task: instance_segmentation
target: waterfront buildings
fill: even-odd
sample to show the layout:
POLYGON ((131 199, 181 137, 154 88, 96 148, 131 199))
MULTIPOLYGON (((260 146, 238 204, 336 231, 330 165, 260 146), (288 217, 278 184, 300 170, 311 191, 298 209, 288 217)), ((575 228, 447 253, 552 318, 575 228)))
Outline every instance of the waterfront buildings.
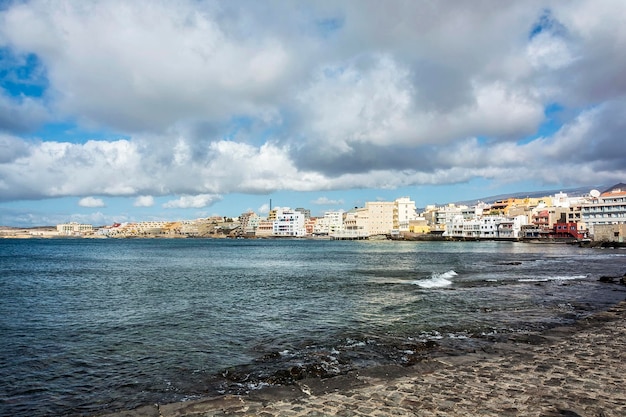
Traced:
POLYGON ((275 219, 273 222, 273 236, 278 237, 303 237, 306 235, 305 222, 305 216, 304 212, 292 210, 288 208, 277 208, 275 211, 275 219))
MULTIPOLYGON (((597 226, 603 225, 618 225, 626 223, 626 184, 619 183, 601 193, 594 192, 591 199, 588 203, 582 205, 582 215, 583 221, 587 224, 590 236, 595 237, 595 233, 597 226)), ((602 236, 608 237, 606 229, 612 229, 610 227, 602 227, 602 236)), ((619 234, 619 227, 617 227, 615 232, 619 234)))
POLYGON ((93 233, 93 226, 90 224, 82 224, 75 222, 69 222, 71 223, 57 224, 57 230, 58 234, 64 236, 78 236, 93 233))
POLYGON ((324 235, 330 236, 331 235, 336 235, 344 232, 344 216, 345 212, 342 210, 337 211, 329 211, 325 212, 323 217, 317 218, 314 223, 313 232, 317 236, 324 235))
POLYGON ((588 195, 570 196, 561 192, 551 196, 501 199, 492 203, 478 202, 473 205, 448 204, 443 206, 429 206, 420 214, 410 197, 401 197, 393 201, 366 202, 363 207, 356 207, 346 212, 342 210, 325 212, 323 216, 315 217, 305 208, 274 207, 265 218, 251 211, 232 219, 218 216, 193 220, 175 221, 148 221, 118 224, 96 228, 91 225, 72 223, 58 224, 56 234, 62 236, 141 237, 324 237, 336 239, 400 238, 426 234, 451 239, 503 239, 510 240, 529 239, 580 240, 591 237, 597 240, 623 242, 626 219, 626 184, 620 183, 602 192, 591 191, 588 195))

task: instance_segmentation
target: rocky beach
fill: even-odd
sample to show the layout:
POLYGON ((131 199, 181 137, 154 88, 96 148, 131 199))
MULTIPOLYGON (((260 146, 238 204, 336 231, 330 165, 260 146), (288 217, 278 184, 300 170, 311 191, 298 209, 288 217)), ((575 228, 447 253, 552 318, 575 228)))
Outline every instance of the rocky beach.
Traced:
POLYGON ((428 358, 409 367, 383 366, 332 378, 300 380, 296 385, 272 387, 256 391, 244 396, 226 396, 179 403, 147 406, 135 410, 106 414, 106 417, 192 417, 235 416, 506 416, 626 416, 626 368, 624 347, 626 343, 626 300, 605 311, 589 316, 572 325, 553 328, 540 333, 509 336, 477 351, 455 355, 448 352, 428 358))

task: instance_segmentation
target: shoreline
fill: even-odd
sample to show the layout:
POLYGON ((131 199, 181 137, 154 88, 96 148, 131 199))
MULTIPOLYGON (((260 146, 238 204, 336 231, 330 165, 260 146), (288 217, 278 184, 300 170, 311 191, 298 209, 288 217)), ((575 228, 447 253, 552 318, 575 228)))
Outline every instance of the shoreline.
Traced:
POLYGON ((536 333, 512 335, 504 341, 497 341, 472 353, 434 355, 411 366, 388 365, 365 369, 326 379, 304 379, 291 386, 273 386, 243 395, 229 395, 169 404, 145 406, 132 410, 95 414, 99 417, 190 417, 237 416, 363 416, 368 415, 391 416, 440 416, 444 415, 491 416, 621 416, 626 415, 626 316, 626 301, 622 301, 603 312, 595 313, 570 325, 557 327, 536 333))

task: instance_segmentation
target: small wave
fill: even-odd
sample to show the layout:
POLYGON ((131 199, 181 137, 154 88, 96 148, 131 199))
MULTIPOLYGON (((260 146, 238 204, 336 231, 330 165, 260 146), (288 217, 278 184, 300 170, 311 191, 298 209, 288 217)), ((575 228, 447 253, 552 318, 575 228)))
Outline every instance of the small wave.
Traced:
POLYGON ((444 287, 448 286, 452 284, 451 278, 458 275, 454 270, 450 270, 444 273, 433 273, 429 279, 418 280, 413 282, 414 284, 419 286, 422 288, 437 288, 444 287))
POLYGON ((587 277, 586 275, 575 275, 571 276, 550 276, 546 277, 528 278, 521 278, 517 281, 519 282, 540 282, 557 281, 572 280, 583 279, 587 277))

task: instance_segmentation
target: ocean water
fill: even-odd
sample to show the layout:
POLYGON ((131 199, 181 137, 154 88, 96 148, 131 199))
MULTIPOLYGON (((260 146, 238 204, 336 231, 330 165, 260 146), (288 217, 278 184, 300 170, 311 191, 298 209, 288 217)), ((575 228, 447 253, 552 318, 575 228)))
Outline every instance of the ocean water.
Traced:
POLYGON ((579 248, 575 246, 500 242, 411 242, 371 241, 155 239, 103 240, 58 239, 54 240, 4 240, 0 240, 0 416, 44 416, 89 415, 104 411, 128 409, 147 404, 180 401, 231 392, 242 393, 273 384, 287 384, 304 377, 327 377, 363 367, 389 363, 409 365, 428 355, 454 350, 470 350, 497 337, 543 329, 575 320, 623 300, 626 294, 624 286, 597 282, 600 275, 622 275, 626 270, 626 250, 579 248))

